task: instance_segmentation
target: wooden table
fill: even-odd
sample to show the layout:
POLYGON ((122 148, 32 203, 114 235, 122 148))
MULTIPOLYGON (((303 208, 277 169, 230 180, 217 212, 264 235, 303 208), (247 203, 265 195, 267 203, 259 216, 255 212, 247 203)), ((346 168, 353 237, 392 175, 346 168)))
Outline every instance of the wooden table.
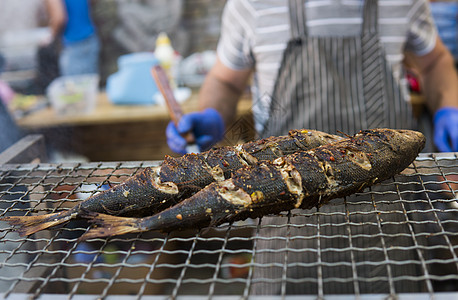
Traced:
MULTIPOLYGON (((63 151, 73 152, 84 155, 91 161, 159 160, 163 160, 164 155, 174 155, 166 144, 165 130, 170 118, 165 105, 115 105, 111 103, 105 94, 101 93, 98 97, 95 110, 89 114, 79 114, 67 116, 59 116, 49 107, 30 114, 17 120, 18 125, 29 133, 37 133, 44 134, 47 146, 63 151)), ((234 124, 229 127, 223 144, 232 144, 242 140, 252 139, 254 135, 251 111, 251 102, 248 96, 240 101, 238 108, 238 115, 234 124)), ((197 93, 193 92, 190 98, 181 104, 185 113, 197 110, 197 93)))

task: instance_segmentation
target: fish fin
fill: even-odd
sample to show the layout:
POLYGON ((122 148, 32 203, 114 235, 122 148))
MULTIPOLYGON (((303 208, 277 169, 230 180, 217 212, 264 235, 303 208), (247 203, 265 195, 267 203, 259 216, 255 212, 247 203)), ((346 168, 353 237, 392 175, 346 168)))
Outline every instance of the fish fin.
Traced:
POLYGON ((73 216, 71 211, 64 211, 62 212, 42 215, 30 216, 9 216, 1 218, 0 217, 0 221, 5 221, 14 227, 16 232, 18 232, 20 236, 26 236, 48 228, 56 226, 64 223, 75 217, 73 216))
POLYGON ((222 213, 214 214, 211 219, 210 223, 208 225, 209 228, 215 227, 224 223, 233 223, 233 217, 234 219, 237 214, 236 212, 231 212, 229 213, 222 213))
POLYGON ((337 132, 343 135, 348 138, 352 138, 352 136, 339 130, 337 130, 337 132))
POLYGON ((93 238, 98 238, 125 234, 129 233, 133 233, 142 231, 138 225, 139 218, 131 218, 114 216, 100 213, 90 212, 84 212, 81 217, 88 219, 90 223, 96 225, 87 232, 80 237, 79 240, 82 241, 93 238))

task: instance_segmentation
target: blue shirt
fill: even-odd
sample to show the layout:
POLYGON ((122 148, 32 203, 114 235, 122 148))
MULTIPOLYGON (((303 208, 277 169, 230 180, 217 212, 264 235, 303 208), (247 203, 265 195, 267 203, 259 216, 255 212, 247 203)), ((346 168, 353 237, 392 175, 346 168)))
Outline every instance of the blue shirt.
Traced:
POLYGON ((90 14, 89 0, 65 0, 65 4, 67 13, 67 23, 64 31, 63 38, 65 44, 71 44, 71 43, 83 40, 87 38, 95 33, 95 28, 92 21, 90 14))

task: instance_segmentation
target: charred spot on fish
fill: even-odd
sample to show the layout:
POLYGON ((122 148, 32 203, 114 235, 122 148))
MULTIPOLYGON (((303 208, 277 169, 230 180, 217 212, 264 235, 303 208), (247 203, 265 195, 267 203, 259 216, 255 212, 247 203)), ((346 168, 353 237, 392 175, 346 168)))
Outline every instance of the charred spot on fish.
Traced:
POLYGON ((338 188, 339 184, 335 177, 335 171, 333 167, 335 164, 334 162, 330 162, 329 157, 330 152, 326 151, 322 151, 317 153, 310 152, 309 154, 312 159, 317 165, 319 171, 322 175, 322 181, 316 185, 317 192, 320 196, 323 195, 328 194, 334 189, 338 188))
POLYGON ((391 131, 379 130, 362 130, 357 134, 364 135, 370 137, 370 136, 374 136, 383 141, 390 141, 390 137, 386 134, 390 132, 391 134, 391 131))
POLYGON ((302 130, 293 130, 288 133, 293 138, 296 145, 301 149, 306 150, 320 146, 329 143, 338 141, 343 139, 343 137, 337 136, 314 130, 300 129, 302 130))
POLYGON ((361 151, 358 151, 353 149, 349 149, 347 148, 345 152, 345 154, 349 159, 351 161, 362 168, 363 169, 368 171, 372 169, 372 165, 367 154, 361 151))
POLYGON ((208 168, 203 167, 207 162, 209 154, 188 154, 181 157, 173 158, 167 157, 161 166, 157 183, 174 182, 180 190, 181 185, 193 184, 196 185, 204 186, 214 181, 214 179, 208 168))
POLYGON ((277 143, 271 143, 269 144, 268 145, 268 146, 272 152, 272 153, 278 157, 282 157, 284 155, 282 151, 279 147, 277 143))
POLYGON ((220 166, 216 166, 211 169, 211 173, 215 179, 216 181, 220 181, 225 180, 224 172, 221 168, 220 166))
POLYGON ((252 199, 250 195, 243 190, 235 186, 232 180, 226 180, 226 181, 219 183, 216 188, 217 193, 225 200, 230 203, 237 206, 242 206, 246 207, 252 204, 252 199))
POLYGON ((329 164, 327 162, 323 162, 323 167, 325 176, 327 181, 326 188, 326 193, 329 193, 329 191, 339 186, 339 182, 336 180, 333 167, 329 164))
POLYGON ((276 165, 280 172, 282 178, 285 183, 287 188, 289 192, 296 197, 296 202, 295 206, 297 209, 301 205, 304 195, 302 185, 302 178, 298 170, 294 166, 294 165, 288 162, 284 158, 279 158, 273 161, 274 165, 276 165))
POLYGON ((160 177, 160 169, 159 167, 156 171, 151 174, 152 178, 151 179, 151 183, 153 187, 162 192, 168 194, 178 194, 179 190, 177 185, 175 183, 171 182, 161 182, 160 177))
POLYGON ((107 214, 118 216, 118 215, 122 215, 126 212, 128 212, 134 208, 136 208, 139 206, 135 204, 132 204, 128 206, 124 206, 120 204, 118 206, 118 210, 112 209, 109 208, 102 203, 101 204, 101 205, 107 214))
POLYGON ((252 193, 251 194, 250 196, 253 203, 258 203, 264 200, 265 198, 265 197, 262 191, 257 190, 252 193))
POLYGON ((246 151, 242 145, 239 145, 234 148, 237 150, 238 154, 241 159, 242 164, 247 165, 252 165, 257 163, 258 161, 258 159, 246 151))
POLYGON ((179 191, 177 186, 175 183, 171 182, 166 182, 162 183, 158 182, 160 183, 156 183, 156 189, 164 193, 173 194, 178 194, 179 191))
POLYGON ((324 165, 325 175, 329 178, 334 178, 334 173, 333 169, 331 165, 325 162, 324 165))
POLYGON ((206 162, 205 162, 202 167, 210 174, 215 181, 222 181, 226 179, 224 174, 224 170, 222 169, 220 165, 216 165, 212 167, 206 162))

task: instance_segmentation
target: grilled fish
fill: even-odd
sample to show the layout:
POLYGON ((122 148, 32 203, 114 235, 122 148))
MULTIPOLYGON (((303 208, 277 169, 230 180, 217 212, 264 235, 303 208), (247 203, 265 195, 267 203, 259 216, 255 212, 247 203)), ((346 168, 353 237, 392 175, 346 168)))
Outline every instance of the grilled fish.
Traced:
POLYGON ((78 218, 83 211, 89 211, 118 216, 132 216, 139 217, 153 215, 187 198, 214 181, 222 181, 230 177, 233 172, 244 166, 249 165, 265 160, 272 160, 295 152, 299 150, 306 150, 341 139, 342 137, 312 130, 291 130, 287 136, 272 137, 234 146, 215 148, 200 154, 188 154, 176 158, 167 156, 160 167, 146 168, 141 172, 108 190, 97 194, 78 204, 69 210, 50 214, 33 216, 10 216, 0 218, 0 220, 9 222, 22 235, 28 235, 44 229, 65 223, 71 219, 78 218))
POLYGON ((213 183, 187 199, 153 216, 142 218, 127 218, 90 213, 89 219, 97 225, 80 238, 84 239, 153 230, 169 231, 186 228, 197 228, 267 215, 296 208, 307 209, 322 205, 334 198, 343 197, 362 190, 367 187, 387 179, 402 171, 414 160, 425 144, 425 138, 420 132, 405 130, 375 129, 360 132, 351 138, 306 151, 302 151, 270 161, 265 161, 240 169, 229 179, 213 183))

